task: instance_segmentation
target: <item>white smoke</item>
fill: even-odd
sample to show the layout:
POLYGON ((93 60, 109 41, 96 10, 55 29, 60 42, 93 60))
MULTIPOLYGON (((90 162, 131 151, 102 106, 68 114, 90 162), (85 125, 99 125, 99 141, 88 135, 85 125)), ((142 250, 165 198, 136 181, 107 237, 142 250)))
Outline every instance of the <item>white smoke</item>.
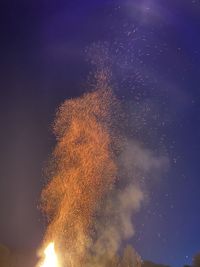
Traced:
POLYGON ((97 238, 91 250, 98 264, 99 264, 99 259, 106 256, 111 258, 116 254, 120 247, 122 241, 130 239, 135 234, 134 219, 134 214, 138 212, 145 198, 146 189, 145 186, 145 177, 153 179, 153 176, 158 176, 162 170, 166 169, 168 165, 168 158, 165 156, 157 156, 150 150, 141 146, 138 142, 128 139, 124 145, 124 148, 119 158, 119 180, 115 187, 107 197, 102 204, 98 215, 95 227, 97 238))

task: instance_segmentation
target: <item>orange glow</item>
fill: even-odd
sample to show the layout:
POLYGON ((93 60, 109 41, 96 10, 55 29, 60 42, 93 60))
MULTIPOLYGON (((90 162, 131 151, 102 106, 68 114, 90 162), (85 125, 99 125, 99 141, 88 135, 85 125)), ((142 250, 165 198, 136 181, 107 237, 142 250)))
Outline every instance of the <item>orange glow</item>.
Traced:
POLYGON ((118 103, 113 94, 106 81, 106 74, 100 73, 98 78, 97 91, 85 94, 82 97, 65 101, 60 107, 57 113, 53 128, 57 139, 57 143, 52 156, 49 166, 48 175, 51 178, 43 190, 42 195, 42 209, 48 215, 49 223, 44 239, 45 243, 53 240, 60 246, 63 260, 70 266, 79 265, 92 241, 91 235, 93 228, 95 217, 102 200, 105 196, 112 188, 117 176, 117 167, 115 161, 113 149, 118 150, 118 141, 116 137, 113 133, 112 117, 117 108, 118 103))
POLYGON ((60 267, 54 247, 54 243, 53 242, 49 243, 49 244, 44 251, 44 253, 45 257, 43 263, 38 267, 60 267))

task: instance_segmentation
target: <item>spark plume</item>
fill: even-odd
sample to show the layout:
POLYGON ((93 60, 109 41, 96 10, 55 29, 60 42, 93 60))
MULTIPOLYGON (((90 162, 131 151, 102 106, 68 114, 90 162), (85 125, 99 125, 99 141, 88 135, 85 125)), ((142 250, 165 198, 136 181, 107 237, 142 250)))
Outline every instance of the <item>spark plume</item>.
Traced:
POLYGON ((90 93, 86 94, 79 98, 65 101, 58 110, 53 128, 57 139, 57 142, 50 165, 50 173, 51 179, 42 192, 42 206, 43 210, 47 215, 49 220, 49 224, 44 238, 45 244, 52 239, 62 252, 64 262, 66 258, 70 267, 80 263, 91 244, 92 240, 94 218, 102 200, 112 189, 117 177, 117 166, 115 160, 115 156, 117 149, 119 149, 117 138, 112 135, 112 114, 117 105, 117 101, 113 95, 106 80, 106 74, 102 72, 98 74, 97 90, 90 93))

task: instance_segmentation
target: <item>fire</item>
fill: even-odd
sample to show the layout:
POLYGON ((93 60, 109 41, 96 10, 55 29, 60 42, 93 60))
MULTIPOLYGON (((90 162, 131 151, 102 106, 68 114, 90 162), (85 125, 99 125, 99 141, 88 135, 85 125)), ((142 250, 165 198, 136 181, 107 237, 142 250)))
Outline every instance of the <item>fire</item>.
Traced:
POLYGON ((58 264, 58 259, 55 251, 54 244, 52 241, 50 244, 49 242, 49 244, 44 251, 44 253, 45 257, 43 263, 39 266, 42 267, 60 267, 59 262, 58 264))

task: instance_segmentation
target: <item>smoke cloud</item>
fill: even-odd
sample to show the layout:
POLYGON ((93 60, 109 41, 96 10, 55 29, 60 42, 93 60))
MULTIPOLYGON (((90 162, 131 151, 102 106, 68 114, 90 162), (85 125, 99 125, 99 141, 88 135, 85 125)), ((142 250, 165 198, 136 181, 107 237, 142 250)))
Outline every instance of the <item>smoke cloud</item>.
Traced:
MULTIPOLYGON (((106 257, 111 259, 115 256, 119 249, 122 241, 130 239, 135 234, 134 221, 134 215, 140 208, 146 196, 146 184, 148 179, 153 176, 155 177, 168 166, 168 159, 164 156, 157 156, 150 150, 143 147, 137 142, 133 140, 124 139, 122 151, 117 160, 118 172, 119 178, 113 190, 105 200, 99 213, 99 218, 96 223, 97 235, 98 237, 92 249, 92 253, 98 266, 102 258, 106 256, 106 257)), ((91 265, 95 265, 93 261, 91 265)))

